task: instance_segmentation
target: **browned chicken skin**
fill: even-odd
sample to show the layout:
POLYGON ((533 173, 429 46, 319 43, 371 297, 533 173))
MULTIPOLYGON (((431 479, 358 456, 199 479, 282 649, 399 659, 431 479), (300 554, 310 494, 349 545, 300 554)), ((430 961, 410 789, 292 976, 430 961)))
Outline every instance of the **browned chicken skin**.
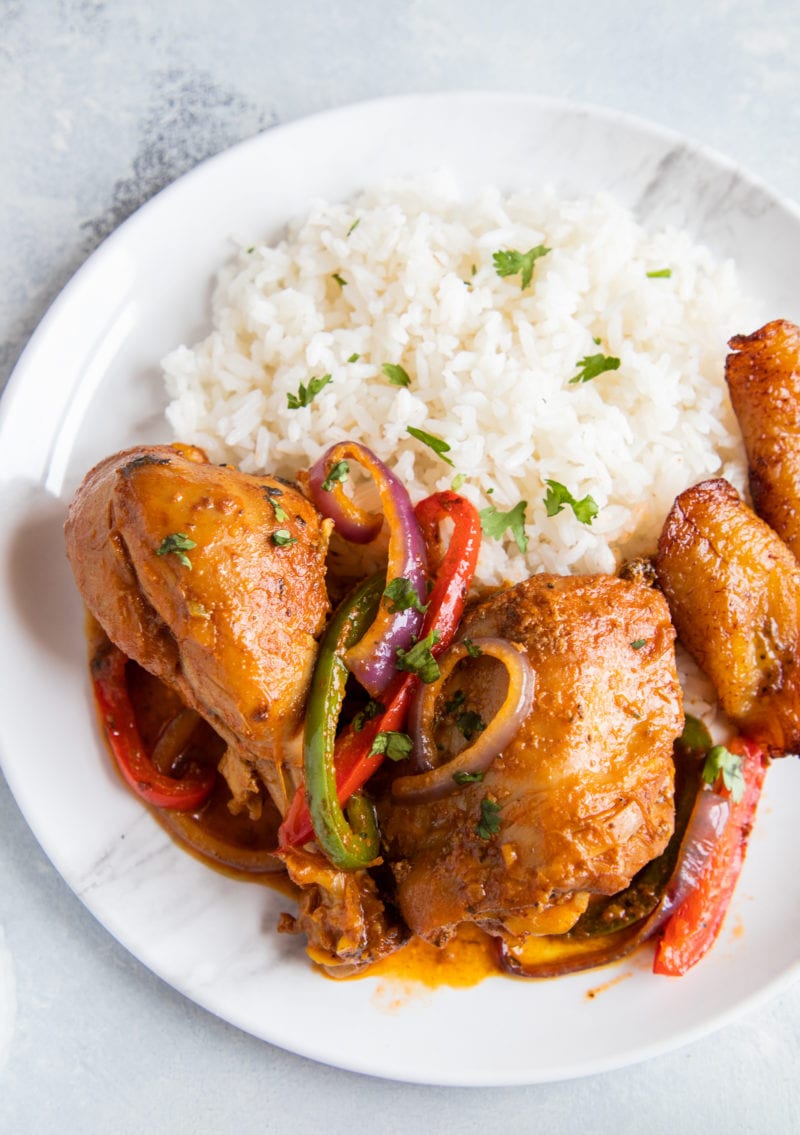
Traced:
POLYGON ((800 570, 796 560, 775 532, 748 507, 733 487, 723 479, 712 479, 688 489, 677 498, 662 531, 656 563, 659 582, 665 593, 680 640, 712 680, 723 709, 745 734, 759 742, 772 755, 799 751, 800 742, 800 570))
POLYGON ((201 451, 185 447, 150 446, 133 448, 104 460, 88 474, 72 502, 65 529, 68 556, 86 606, 110 638, 127 655, 178 692, 185 704, 198 711, 228 743, 222 766, 237 805, 258 813, 262 780, 282 811, 297 780, 297 742, 319 635, 330 609, 325 584, 325 559, 329 528, 306 498, 293 487, 274 478, 250 476, 208 463, 201 451))
MULTIPOLYGON (((592 894, 613 894, 625 887, 642 866, 663 851, 674 828, 672 742, 682 729, 683 717, 674 656, 674 633, 662 595, 644 584, 604 576, 566 577, 539 575, 478 605, 466 619, 460 632, 463 637, 500 636, 525 647, 537 678, 534 706, 513 742, 491 764, 482 782, 463 786, 445 799, 413 805, 392 803, 389 797, 380 805, 383 832, 397 880, 399 906, 411 929, 427 940, 442 944, 461 921, 473 921, 507 937, 566 932, 578 918, 592 894), (487 802, 497 821, 485 827, 487 802)), ((460 680, 469 706, 490 717, 494 678, 479 657, 472 671, 465 669, 460 680)))
POLYGON ((750 487, 755 511, 776 531, 796 557, 800 557, 800 328, 786 320, 775 320, 749 336, 739 335, 730 340, 731 353, 726 359, 726 376, 733 406, 741 428, 749 466, 750 487))

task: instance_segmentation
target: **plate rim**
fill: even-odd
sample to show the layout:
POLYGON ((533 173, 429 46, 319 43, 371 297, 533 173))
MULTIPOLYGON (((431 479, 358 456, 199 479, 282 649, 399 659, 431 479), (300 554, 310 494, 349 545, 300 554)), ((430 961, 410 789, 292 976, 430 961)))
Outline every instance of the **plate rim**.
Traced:
MULTIPOLYGON (((79 296, 87 277, 103 269, 103 262, 148 219, 150 212, 189 182, 202 179, 210 166, 227 162, 235 152, 260 147, 275 132, 284 134, 360 111, 377 113, 382 107, 440 102, 515 102, 537 112, 584 113, 591 119, 599 118, 672 145, 680 145, 714 165, 735 174, 789 214, 800 226, 800 208, 794 201, 772 190, 767 183, 719 152, 672 129, 624 111, 558 97, 513 92, 470 90, 390 95, 329 108, 267 128, 202 161, 150 197, 105 238, 90 253, 48 307, 15 364, 0 399, 0 437, 11 420, 28 371, 35 369, 37 353, 62 315, 79 296)), ((678 1041, 668 1038, 644 1047, 638 1055, 588 1061, 581 1066, 538 1077, 535 1070, 504 1076, 493 1074, 482 1081, 469 1080, 474 1086, 509 1086, 566 1080, 625 1067, 679 1048, 721 1028, 792 985, 800 975, 800 959, 761 988, 706 1022, 685 1031, 678 1041)), ((45 843, 19 803, 3 742, 0 736, 0 764, 13 797, 25 821, 62 880, 103 927, 144 966, 197 1005, 253 1035, 250 1027, 207 1006, 190 990, 165 976, 148 961, 143 961, 61 873, 45 843)), ((319 1052, 314 1045, 289 1047, 276 1040, 259 1038, 310 1059, 366 1075, 404 1082, 453 1086, 468 1086, 458 1076, 446 1077, 439 1071, 432 1077, 393 1074, 377 1067, 338 1062, 319 1052)), ((5 474, 0 460, 0 483, 5 474)))
POLYGON ((571 100, 566 97, 497 89, 464 89, 450 91, 412 92, 379 96, 326 108, 269 126, 205 158, 151 195, 95 246, 47 306, 14 365, 0 396, 0 431, 29 361, 25 359, 46 335, 50 322, 70 300, 97 257, 104 256, 142 221, 152 206, 165 200, 185 184, 204 176, 210 168, 225 161, 234 153, 258 147, 266 137, 302 129, 316 122, 328 121, 357 112, 377 111, 382 108, 436 101, 448 102, 475 101, 513 102, 539 110, 578 113, 623 125, 636 132, 658 137, 671 144, 683 146, 720 167, 738 175, 745 183, 768 196, 800 224, 800 202, 776 190, 763 178, 736 162, 721 151, 675 129, 632 112, 582 100, 571 100))

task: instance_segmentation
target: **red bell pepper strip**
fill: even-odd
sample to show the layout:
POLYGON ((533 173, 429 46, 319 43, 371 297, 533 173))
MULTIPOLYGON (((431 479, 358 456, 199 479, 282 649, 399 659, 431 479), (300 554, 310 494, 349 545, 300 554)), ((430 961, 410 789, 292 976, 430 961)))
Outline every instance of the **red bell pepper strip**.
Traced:
POLYGON ((416 639, 422 622, 422 605, 425 600, 428 575, 425 543, 406 489, 396 475, 366 447, 350 440, 333 445, 309 471, 308 486, 312 500, 321 513, 332 518, 340 534, 359 543, 376 535, 373 523, 376 517, 378 530, 385 519, 389 529, 387 583, 404 578, 414 594, 417 602, 395 610, 390 603, 382 601, 370 625, 357 642, 348 650, 345 660, 348 668, 373 698, 383 698, 397 673, 397 647, 407 650, 416 639), (329 482, 332 470, 356 461, 372 478, 380 496, 382 514, 366 513, 344 494, 341 481, 329 482))
POLYGON ((481 520, 477 511, 467 499, 451 491, 442 491, 423 499, 415 508, 415 515, 428 548, 429 563, 435 562, 434 550, 439 540, 439 524, 449 517, 455 524, 448 547, 435 574, 434 586, 429 597, 428 608, 419 637, 425 638, 433 628, 439 631, 441 637, 432 652, 438 657, 453 639, 462 616, 465 602, 476 569, 482 534, 481 520))
POLYGON ((128 690, 125 673, 127 658, 116 646, 110 644, 92 658, 91 671, 96 706, 113 756, 123 778, 136 795, 154 807, 183 811, 193 810, 205 803, 211 793, 216 775, 215 768, 192 768, 185 777, 179 779, 161 773, 152 762, 142 742, 128 690))
POLYGON ((681 976, 697 963, 712 946, 719 932, 744 861, 748 839, 765 776, 766 767, 761 749, 745 739, 737 738, 727 748, 741 757, 741 767, 745 782, 744 792, 738 802, 732 802, 729 817, 696 888, 691 891, 670 917, 656 950, 653 972, 670 976, 681 976))
MULTIPOLYGON (((438 544, 438 524, 448 516, 454 523, 454 529, 438 570, 419 636, 422 640, 434 630, 439 631, 439 638, 432 648, 433 656, 439 656, 452 642, 462 616, 465 602, 476 568, 482 533, 479 514, 470 502, 454 492, 446 491, 427 497, 416 506, 415 513, 429 549, 438 544)), ((415 673, 405 673, 398 676, 384 696, 385 711, 358 730, 351 725, 344 730, 336 742, 335 758, 337 793, 341 805, 368 780, 384 760, 382 754, 370 754, 377 733, 401 730, 412 695, 421 681, 415 673)), ((313 829, 302 785, 294 797, 279 831, 280 847, 298 846, 313 838, 313 829)))

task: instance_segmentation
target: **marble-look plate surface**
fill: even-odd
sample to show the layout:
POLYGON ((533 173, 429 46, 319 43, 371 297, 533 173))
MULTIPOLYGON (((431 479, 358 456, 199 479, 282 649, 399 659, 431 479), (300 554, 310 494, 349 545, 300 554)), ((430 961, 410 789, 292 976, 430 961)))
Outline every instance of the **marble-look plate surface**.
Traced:
POLYGON ((526 97, 474 94, 399 98, 345 108, 267 132, 215 158, 167 189, 131 218, 92 256, 51 309, 21 360, 3 399, 0 420, 0 497, 2 501, 0 619, 2 625, 0 747, 5 775, 34 833, 61 874, 90 910, 134 955, 189 998, 260 1038, 332 1065, 391 1078, 442 1084, 503 1085, 568 1078, 641 1060, 708 1032, 797 976, 800 946, 800 827, 795 818, 799 779, 796 760, 772 767, 741 883, 720 939, 704 964, 678 982, 652 976, 648 951, 608 969, 540 984, 492 978, 471 989, 427 989, 371 979, 336 984, 313 973, 298 940, 274 933, 285 900, 267 888, 221 877, 178 850, 112 773, 95 724, 86 672, 81 608, 63 552, 61 528, 69 497, 91 463, 114 450, 136 442, 168 440, 158 362, 175 344, 197 341, 208 329, 211 279, 228 254, 231 234, 270 239, 317 195, 336 200, 383 176, 449 168, 468 191, 490 181, 507 190, 548 183, 573 196, 610 190, 649 224, 675 223, 738 263, 746 286, 762 299, 766 316, 800 319, 795 267, 800 261, 800 214, 725 161, 646 123, 590 108, 526 97))

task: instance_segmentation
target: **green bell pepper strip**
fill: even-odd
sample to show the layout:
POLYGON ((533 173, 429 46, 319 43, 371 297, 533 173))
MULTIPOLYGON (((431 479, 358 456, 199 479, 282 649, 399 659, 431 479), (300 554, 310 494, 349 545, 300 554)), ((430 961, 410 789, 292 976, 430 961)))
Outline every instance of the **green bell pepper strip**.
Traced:
POLYGON ((330 862, 339 869, 350 870, 366 867, 378 856, 379 835, 372 803, 361 793, 353 794, 343 811, 338 799, 334 761, 336 734, 348 673, 343 654, 356 643, 373 622, 385 587, 383 574, 371 578, 357 587, 341 604, 331 620, 321 643, 310 691, 304 731, 304 758, 305 796, 316 841, 330 862))
MULTIPOLYGON (((423 638, 435 629, 441 637, 431 651, 436 658, 450 645, 458 627, 476 567, 482 536, 479 513, 467 499, 449 490, 430 495, 415 506, 415 514, 428 547, 428 560, 437 562, 433 588, 430 594, 420 634, 423 638), (438 550, 440 524, 449 518, 454 525, 445 553, 438 550)), ((384 712, 358 730, 349 725, 338 738, 336 760, 339 802, 347 801, 372 775, 383 761, 383 756, 372 751, 376 733, 403 730, 410 701, 420 682, 418 675, 406 672, 400 674, 381 699, 385 706, 384 712)), ((312 838, 313 830, 304 790, 299 787, 278 832, 280 848, 300 846, 312 838)))

